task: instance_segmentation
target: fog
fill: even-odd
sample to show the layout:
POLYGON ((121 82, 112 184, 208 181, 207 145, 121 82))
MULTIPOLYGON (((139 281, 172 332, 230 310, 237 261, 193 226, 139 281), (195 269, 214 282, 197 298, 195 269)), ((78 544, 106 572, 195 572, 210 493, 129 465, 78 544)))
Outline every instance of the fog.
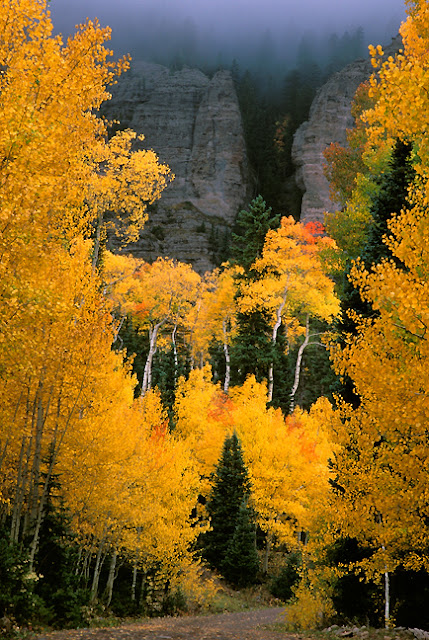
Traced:
POLYGON ((369 43, 386 44, 396 35, 401 21, 405 18, 404 0, 302 0, 172 0, 72 0, 51 0, 50 5, 55 30, 66 36, 72 32, 75 24, 83 22, 88 17, 98 17, 102 25, 109 25, 112 29, 112 47, 116 55, 130 52, 133 57, 146 59, 169 64, 175 55, 182 55, 185 62, 209 66, 228 66, 234 58, 242 65, 251 67, 256 57, 270 59, 271 64, 280 63, 287 66, 293 66, 302 38, 316 50, 318 46, 334 34, 339 37, 346 33, 353 33, 358 27, 362 27, 363 56, 369 43))

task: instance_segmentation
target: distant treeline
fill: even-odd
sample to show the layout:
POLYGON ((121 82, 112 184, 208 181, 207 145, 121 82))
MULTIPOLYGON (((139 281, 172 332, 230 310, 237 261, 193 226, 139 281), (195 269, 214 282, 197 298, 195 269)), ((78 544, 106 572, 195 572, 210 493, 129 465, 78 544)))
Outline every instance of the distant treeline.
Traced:
POLYGON ((268 29, 257 31, 254 27, 251 32, 217 33, 214 29, 200 28, 190 16, 181 22, 169 21, 165 18, 147 19, 139 37, 133 36, 126 44, 135 59, 145 59, 171 67, 181 68, 183 66, 198 67, 209 73, 219 68, 229 68, 233 59, 237 60, 240 66, 253 72, 278 78, 288 70, 298 67, 314 64, 331 73, 356 58, 367 55, 364 29, 358 26, 339 34, 334 32, 320 34, 310 30, 298 34, 291 28, 279 36, 268 29))

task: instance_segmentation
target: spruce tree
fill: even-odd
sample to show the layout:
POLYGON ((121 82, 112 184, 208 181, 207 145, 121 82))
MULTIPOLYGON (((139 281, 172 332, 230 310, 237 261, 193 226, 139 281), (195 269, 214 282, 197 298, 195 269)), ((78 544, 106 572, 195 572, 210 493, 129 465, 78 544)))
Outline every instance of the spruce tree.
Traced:
MULTIPOLYGON (((371 207, 372 220, 368 232, 366 241, 361 251, 361 256, 366 268, 370 269, 372 265, 378 264, 383 258, 392 259, 390 249, 383 241, 383 237, 390 234, 388 222, 395 214, 399 214, 407 202, 408 189, 415 177, 415 172, 411 161, 412 148, 408 143, 397 140, 389 163, 388 170, 379 179, 379 190, 373 200, 371 207)), ((364 317, 373 317, 375 313, 370 303, 362 298, 359 291, 347 279, 341 298, 341 313, 337 328, 340 339, 344 344, 344 336, 356 331, 355 320, 348 314, 351 309, 364 317)), ((334 384, 334 391, 339 392, 345 400, 355 407, 359 405, 359 399, 354 392, 352 383, 346 375, 341 383, 334 384)), ((347 274, 350 270, 351 264, 346 267, 347 274)))
POLYGON ((237 516, 235 529, 232 537, 229 542, 224 560, 222 564, 222 572, 227 581, 238 587, 245 587, 255 583, 259 568, 259 559, 256 547, 255 526, 252 510, 248 506, 247 501, 244 499, 241 504, 237 516))
POLYGON ((237 216, 235 232, 232 233, 232 240, 231 249, 233 262, 242 266, 246 272, 249 271, 251 266, 257 257, 261 256, 267 231, 272 228, 276 228, 279 224, 280 216, 273 214, 271 207, 267 207, 266 203, 260 194, 250 204, 247 210, 241 210, 237 216))
MULTIPOLYGON (((276 355, 272 353, 271 332, 268 314, 261 311, 252 311, 246 313, 238 312, 237 317, 237 333, 232 345, 231 354, 233 380, 234 384, 242 384, 249 374, 254 374, 259 382, 267 378, 269 367, 276 355)), ((236 224, 236 233, 232 233, 232 262, 243 267, 245 273, 237 280, 238 288, 240 288, 240 282, 255 281, 261 276, 251 268, 255 260, 261 256, 267 231, 278 226, 280 217, 273 215, 271 208, 267 206, 263 198, 259 195, 251 202, 247 211, 243 210, 238 214, 236 224)))
POLYGON ((207 509, 211 519, 211 530, 204 534, 203 546, 203 555, 211 567, 223 573, 226 566, 229 568, 240 540, 246 546, 241 548, 241 555, 250 557, 252 553, 248 547, 255 548, 254 533, 248 536, 243 533, 246 528, 245 517, 240 511, 242 504, 247 504, 250 493, 250 484, 246 467, 244 463, 241 446, 237 435, 233 434, 225 439, 221 456, 214 475, 211 494, 207 505, 207 509), (225 562, 229 551, 232 558, 227 562, 225 562))

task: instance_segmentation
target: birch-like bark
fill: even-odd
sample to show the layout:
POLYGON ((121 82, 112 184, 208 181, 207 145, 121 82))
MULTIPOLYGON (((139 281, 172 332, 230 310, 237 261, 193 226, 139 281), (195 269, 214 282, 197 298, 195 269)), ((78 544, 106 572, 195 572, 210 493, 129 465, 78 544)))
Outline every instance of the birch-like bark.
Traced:
POLYGON ((118 555, 116 549, 112 554, 110 563, 108 576, 106 584, 106 606, 109 607, 111 603, 112 599, 114 582, 117 574, 116 571, 117 559, 118 555))
POLYGON ((126 316, 127 315, 123 315, 120 320, 115 330, 112 342, 113 345, 118 339, 121 343, 121 348, 123 344, 123 341, 119 334, 125 320, 126 316))
POLYGON ((18 467, 18 472, 15 495, 12 512, 10 536, 11 541, 18 544, 21 523, 23 503, 29 475, 28 468, 31 449, 31 437, 28 441, 28 445, 26 445, 26 436, 24 436, 22 442, 18 467))
POLYGON ((46 500, 47 500, 49 485, 62 443, 70 425, 73 415, 74 415, 83 390, 85 377, 84 375, 72 406, 69 411, 64 425, 61 430, 59 425, 63 412, 61 402, 61 397, 57 400, 56 420, 55 427, 51 444, 51 457, 40 497, 38 502, 32 542, 30 543, 29 566, 30 573, 32 572, 36 553, 39 541, 40 530, 44 515, 46 500), (60 431, 60 437, 57 436, 60 431))
POLYGON ((228 335, 226 327, 226 322, 227 321, 223 320, 222 325, 223 335, 224 337, 223 348, 225 356, 225 374, 224 385, 223 389, 226 394, 228 392, 229 388, 231 373, 230 357, 228 345, 228 335))
POLYGON ((14 427, 19 407, 21 403, 23 392, 21 391, 17 402, 15 408, 13 417, 9 425, 8 430, 6 434, 5 440, 0 457, 0 472, 5 459, 9 443, 10 436, 14 427))
POLYGON ((295 396, 299 386, 301 369, 302 359, 305 348, 308 346, 310 340, 309 327, 309 316, 307 313, 306 322, 306 331, 304 341, 301 345, 298 351, 296 364, 295 369, 294 383, 290 395, 290 413, 294 412, 295 404, 295 396))
POLYGON ((87 584, 90 576, 90 561, 92 556, 94 552, 94 542, 92 539, 91 545, 86 548, 84 557, 82 563, 82 567, 79 573, 79 564, 77 567, 76 575, 80 575, 84 579, 87 584))
MULTIPOLYGON (((385 627, 387 630, 390 626, 390 576, 386 566, 385 565, 384 580, 384 586, 385 608, 384 613, 385 623, 385 627)), ((385 551, 385 547, 383 543, 382 550, 385 551)), ((380 520, 381 523, 381 517, 380 520)))
POLYGON ((144 570, 142 573, 141 589, 140 591, 139 606, 142 608, 146 601, 145 591, 146 585, 146 574, 144 570))
MULTIPOLYGON (((272 333, 272 340, 273 350, 276 344, 278 331, 281 325, 282 321, 282 313, 285 306, 287 297, 288 289, 288 282, 284 289, 281 303, 276 312, 276 321, 272 333)), ((271 362, 269 367, 268 376, 268 402, 272 401, 273 394, 274 380, 274 364, 275 363, 271 362)))
POLYGON ((149 336, 150 342, 149 351, 146 362, 144 372, 141 393, 141 397, 144 397, 147 392, 151 388, 151 384, 152 368, 153 358, 156 352, 157 344, 157 338, 159 330, 164 323, 166 322, 167 318, 165 318, 153 326, 153 327, 149 332, 149 336))
POLYGON ((105 542, 105 536, 100 542, 97 553, 96 560, 91 588, 90 595, 90 603, 93 604, 97 600, 99 581, 102 568, 106 555, 106 553, 103 553, 105 542))
POLYGON ((101 240, 101 234, 103 223, 104 213, 101 209, 97 221, 96 233, 95 237, 93 254, 92 263, 92 272, 94 275, 98 262, 99 255, 101 240))
POLYGON ((390 579, 389 572, 386 571, 384 574, 385 586, 385 627, 387 630, 390 626, 390 579))
POLYGON ((176 342, 177 324, 177 320, 174 325, 174 326, 171 337, 172 341, 174 358, 174 386, 176 386, 178 370, 178 358, 176 342))
POLYGON ((137 539, 138 541, 137 548, 134 559, 133 564, 132 582, 131 589, 131 599, 134 603, 136 599, 137 572, 138 574, 138 560, 140 540, 141 533, 142 529, 141 527, 137 527, 137 539))
POLYGON ((265 548, 264 552, 263 565, 263 572, 266 576, 268 573, 268 564, 272 541, 272 535, 269 531, 266 536, 265 548))
POLYGON ((136 594, 137 574, 138 570, 137 559, 135 559, 133 565, 132 581, 131 590, 131 602, 135 602, 136 598, 136 594))

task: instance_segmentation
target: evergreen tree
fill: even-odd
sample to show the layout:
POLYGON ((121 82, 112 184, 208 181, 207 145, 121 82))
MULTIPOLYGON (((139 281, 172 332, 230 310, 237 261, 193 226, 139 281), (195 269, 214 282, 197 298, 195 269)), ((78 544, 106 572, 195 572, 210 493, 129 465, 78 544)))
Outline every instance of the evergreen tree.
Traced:
POLYGON ((43 617, 46 623, 56 626, 70 626, 82 624, 82 606, 88 601, 89 593, 81 586, 79 577, 76 573, 79 550, 74 536, 71 530, 70 517, 61 500, 61 489, 58 475, 52 474, 49 479, 47 495, 40 535, 40 541, 37 556, 37 573, 42 578, 35 584, 35 593, 42 599, 46 606, 43 617))
POLYGON ((248 210, 241 210, 238 215, 236 221, 236 232, 232 234, 232 244, 231 249, 232 257, 232 261, 242 266, 247 273, 257 257, 261 256, 266 234, 269 229, 275 228, 279 225, 280 216, 273 214, 271 207, 267 207, 266 203, 260 194, 250 204, 248 210))
MULTIPOLYGON (((214 475, 212 490, 207 504, 207 508, 211 521, 211 530, 204 534, 203 545, 203 555, 211 567, 223 573, 225 560, 239 520, 240 507, 243 502, 247 502, 250 492, 250 484, 247 471, 243 459, 241 446, 237 434, 225 438, 221 456, 214 475)), ((242 549, 242 553, 246 553, 246 549, 242 549)))
MULTIPOLYGON (((388 247, 383 241, 383 237, 389 234, 388 222, 394 214, 398 214, 406 204, 409 186, 414 179, 415 173, 411 161, 411 148, 409 144, 398 140, 395 145, 387 172, 383 174, 379 180, 380 187, 371 207, 372 221, 368 231, 366 243, 362 249, 362 258, 367 268, 380 262, 382 258, 392 258, 388 247)), ((350 309, 365 317, 371 317, 375 313, 370 303, 362 299, 359 291, 347 279, 341 298, 341 314, 338 326, 340 339, 348 333, 355 331, 355 322, 348 314, 350 309)), ((341 384, 337 383, 336 391, 339 391, 345 400, 355 406, 359 405, 359 400, 353 390, 351 382, 346 376, 341 384)), ((346 270, 350 270, 350 264, 346 270)))
POLYGON ((411 148, 408 143, 398 140, 393 150, 388 172, 382 175, 380 182, 380 188, 371 207, 372 221, 369 231, 368 238, 362 256, 367 267, 378 262, 384 257, 391 257, 391 252, 383 241, 383 237, 390 234, 388 227, 388 222, 395 213, 399 214, 406 203, 409 185, 414 181, 415 173, 411 160, 411 148))
MULTIPOLYGON (((269 366, 275 356, 272 352, 271 333, 268 318, 264 313, 257 311, 246 313, 238 312, 237 319, 238 329, 231 351, 233 382, 237 384, 243 383, 249 374, 254 374, 259 382, 267 378, 269 366)), ((260 194, 250 203, 248 211, 242 210, 238 215, 236 224, 237 232, 232 234, 232 261, 244 268, 243 281, 257 279, 260 274, 250 269, 256 258, 261 256, 267 231, 278 226, 280 217, 272 213, 272 207, 268 207, 260 194)))
POLYGON ((255 583, 259 568, 259 559, 256 546, 255 524, 251 510, 244 499, 241 504, 237 516, 235 529, 228 546, 222 566, 222 572, 228 582, 238 587, 244 587, 255 583))

